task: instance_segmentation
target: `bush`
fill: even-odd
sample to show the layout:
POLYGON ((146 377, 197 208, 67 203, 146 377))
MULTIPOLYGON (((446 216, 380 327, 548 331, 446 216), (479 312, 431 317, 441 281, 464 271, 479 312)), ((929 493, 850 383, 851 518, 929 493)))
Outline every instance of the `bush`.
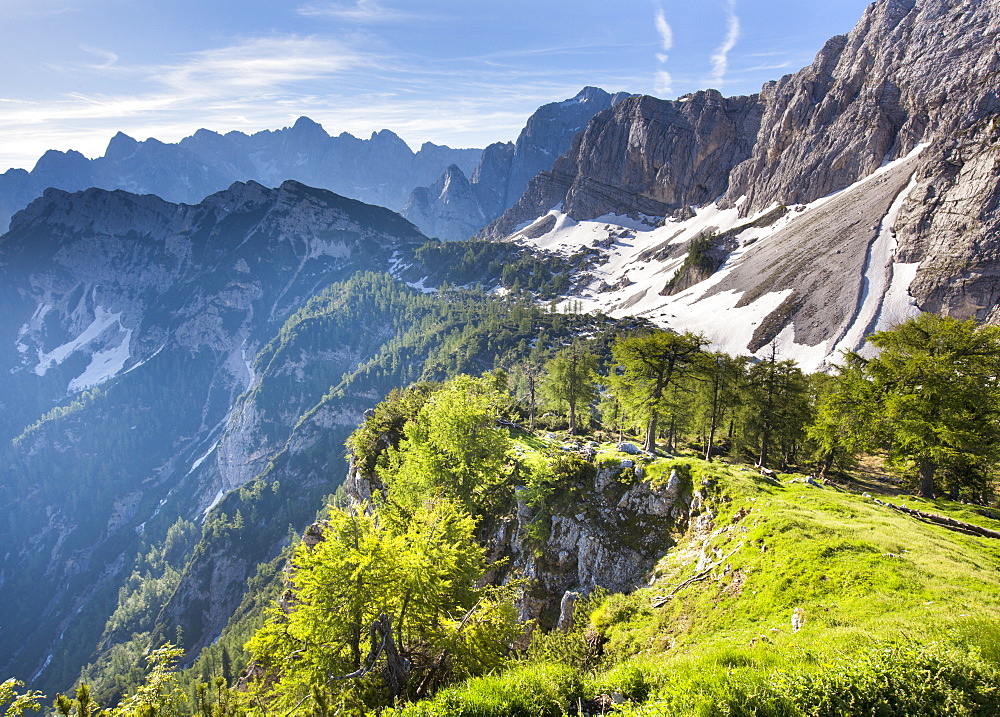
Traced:
POLYGON ((471 680, 459 687, 442 690, 434 699, 405 706, 395 713, 400 717, 560 717, 576 709, 577 702, 585 698, 583 680, 578 671, 566 665, 533 663, 520 666, 497 676, 483 677, 471 680))

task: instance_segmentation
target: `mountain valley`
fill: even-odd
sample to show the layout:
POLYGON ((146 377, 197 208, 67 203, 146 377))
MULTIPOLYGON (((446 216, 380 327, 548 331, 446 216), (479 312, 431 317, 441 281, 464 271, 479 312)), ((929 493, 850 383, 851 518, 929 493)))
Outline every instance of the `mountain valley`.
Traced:
MULTIPOLYGON (((866 470, 838 453, 839 481, 816 483, 822 461, 821 406, 847 351, 864 361, 879 353, 870 336, 930 313, 995 328, 1000 307, 1000 0, 876 0, 851 33, 828 40, 811 65, 743 97, 705 90, 673 100, 591 88, 532 113, 516 141, 463 150, 426 143, 415 153, 394 132, 333 136, 304 116, 289 128, 252 134, 199 131, 174 145, 116 135, 101 158, 51 151, 30 171, 0 174, 0 320, 0 591, 0 671, 50 695, 85 681, 104 705, 117 703, 143 683, 145 656, 165 642, 177 645, 186 688, 225 673, 226 688, 279 652, 242 645, 275 623, 269 603, 294 604, 291 564, 305 566, 321 532, 382 494, 410 512, 384 514, 384 526, 409 524, 436 496, 416 478, 399 488, 384 480, 391 465, 404 477, 425 408, 470 375, 481 382, 457 403, 471 406, 485 394, 502 407, 474 430, 507 434, 501 480, 464 503, 487 564, 467 592, 534 579, 510 605, 547 636, 514 651, 533 665, 572 664, 588 686, 557 671, 551 701, 524 714, 601 714, 622 694, 621 714, 695 714, 669 688, 664 659, 688 677, 731 647, 733 672, 794 664, 821 682, 836 659, 821 646, 824 633, 864 643, 874 665, 892 627, 931 643, 934 631, 916 628, 924 611, 952 631, 946 645, 976 644, 964 666, 983 679, 959 697, 958 678, 940 688, 971 714, 997 698, 980 690, 1000 668, 994 630, 996 547, 891 510, 923 476, 917 463, 893 463, 883 444, 856 451, 866 470), (623 398, 621 344, 628 336, 700 336, 695 352, 738 363, 728 433, 686 403, 708 383, 677 384, 656 436, 668 450, 639 452, 640 412, 623 398), (578 350, 590 353, 597 387, 585 399, 585 439, 563 420, 563 397, 541 397, 546 367, 578 350), (784 379, 796 427, 771 454, 745 412, 767 369, 784 379), (810 632, 785 634, 787 616, 807 602, 810 632), (717 431, 726 462, 700 459, 717 431), (576 624, 563 601, 582 600, 576 624), (862 605, 873 589, 880 608, 862 605)), ((954 500, 907 497, 908 504, 989 531, 998 528, 992 508, 995 464, 940 463, 940 484, 954 500)), ((455 705, 475 702, 476 669, 456 670, 441 698, 400 709, 407 714, 464 714, 455 705)), ((812 688, 785 673, 774 687, 748 686, 755 698, 810 704, 812 688)), ((437 621, 464 629, 462 617, 496 596, 476 593, 437 621)), ((300 685, 284 693, 252 693, 296 715, 300 685)), ((920 649, 905 659, 952 660, 920 649)), ((481 714, 520 713, 507 702, 481 714)), ((494 676, 509 668, 482 653, 494 676)))

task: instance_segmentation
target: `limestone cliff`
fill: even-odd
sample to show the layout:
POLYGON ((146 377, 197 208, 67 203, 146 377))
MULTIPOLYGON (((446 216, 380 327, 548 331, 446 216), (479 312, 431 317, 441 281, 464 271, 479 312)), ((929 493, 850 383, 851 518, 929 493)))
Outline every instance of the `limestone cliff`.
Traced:
POLYGON ((459 168, 451 167, 433 186, 416 188, 411 194, 401 212, 426 234, 446 240, 467 239, 513 205, 523 194, 530 181, 540 172, 551 169, 553 164, 570 146, 574 138, 596 114, 615 105, 627 97, 627 93, 610 94, 596 87, 586 87, 573 98, 544 105, 530 116, 515 143, 496 143, 487 147, 469 181, 459 168))
MULTIPOLYGON (((652 455, 601 454, 587 463, 581 463, 575 474, 546 501, 527 503, 523 488, 515 488, 515 497, 508 510, 485 518, 479 533, 490 561, 502 565, 487 576, 498 583, 521 577, 529 581, 517 604, 522 621, 536 620, 545 630, 556 626, 565 592, 588 593, 598 587, 617 592, 629 591, 646 582, 656 563, 686 530, 690 519, 704 509, 683 462, 661 475, 651 476, 652 455)), ((367 475, 352 465, 345 487, 354 500, 363 504, 382 489, 376 476, 367 475)), ((662 473, 662 459, 654 465, 662 473)))
POLYGON ((584 235, 588 244, 610 242, 604 262, 594 263, 598 282, 580 294, 585 306, 620 314, 637 312, 669 327, 706 331, 721 350, 752 354, 773 341, 808 368, 819 368, 838 359, 840 351, 862 348, 865 334, 888 327, 917 311, 934 311, 982 321, 1000 321, 1000 285, 997 281, 1000 228, 1000 165, 996 151, 1000 110, 1000 1, 880 0, 870 5, 852 33, 830 39, 810 66, 767 85, 755 96, 727 99, 711 91, 671 101, 634 97, 596 116, 552 170, 537 177, 517 204, 483 231, 482 235, 573 252, 584 235), (732 241, 717 269, 668 286, 686 247, 705 231, 726 234, 732 241), (776 209, 785 213, 764 227, 758 223, 776 209), (633 239, 617 241, 625 230, 633 239))

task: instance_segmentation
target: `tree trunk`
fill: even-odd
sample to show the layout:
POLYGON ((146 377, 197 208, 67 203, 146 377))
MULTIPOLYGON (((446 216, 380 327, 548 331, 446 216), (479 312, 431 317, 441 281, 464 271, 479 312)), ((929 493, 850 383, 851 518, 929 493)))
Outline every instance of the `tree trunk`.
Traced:
POLYGON ((644 447, 644 450, 648 452, 655 452, 655 446, 658 418, 655 412, 651 417, 648 423, 644 447))
POLYGON ((711 462, 714 443, 714 437, 717 426, 717 417, 715 411, 713 411, 709 432, 706 444, 705 457, 706 461, 711 462))
POLYGON ((924 455, 919 457, 918 462, 919 477, 918 492, 918 497, 929 498, 935 498, 935 482, 934 478, 935 472, 935 466, 933 460, 928 456, 924 455))
POLYGON ((818 478, 826 479, 829 471, 833 464, 834 458, 834 451, 830 450, 825 455, 821 463, 818 478))
POLYGON ((529 394, 529 426, 532 433, 535 429, 536 421, 536 409, 535 380, 534 369, 531 369, 532 372, 528 374, 529 394))
POLYGON ((570 435, 576 435, 577 431, 576 418, 575 401, 570 400, 569 402, 569 427, 568 431, 570 435))

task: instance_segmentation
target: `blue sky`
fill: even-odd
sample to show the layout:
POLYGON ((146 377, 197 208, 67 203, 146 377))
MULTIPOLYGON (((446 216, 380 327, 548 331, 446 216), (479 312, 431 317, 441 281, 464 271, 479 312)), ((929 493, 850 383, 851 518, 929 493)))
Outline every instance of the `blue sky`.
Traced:
POLYGON ((515 138, 528 115, 540 104, 570 97, 587 85, 671 98, 710 86, 728 95, 755 93, 764 82, 808 65, 827 37, 850 31, 869 3, 859 0, 429 0, 0 0, 0 171, 12 166, 30 168, 45 149, 76 149, 91 157, 102 154, 110 137, 120 130, 134 137, 176 141, 198 129, 255 131, 289 126, 299 115, 309 115, 333 135, 345 131, 365 137, 382 128, 390 128, 416 149, 424 141, 466 147, 515 138))

